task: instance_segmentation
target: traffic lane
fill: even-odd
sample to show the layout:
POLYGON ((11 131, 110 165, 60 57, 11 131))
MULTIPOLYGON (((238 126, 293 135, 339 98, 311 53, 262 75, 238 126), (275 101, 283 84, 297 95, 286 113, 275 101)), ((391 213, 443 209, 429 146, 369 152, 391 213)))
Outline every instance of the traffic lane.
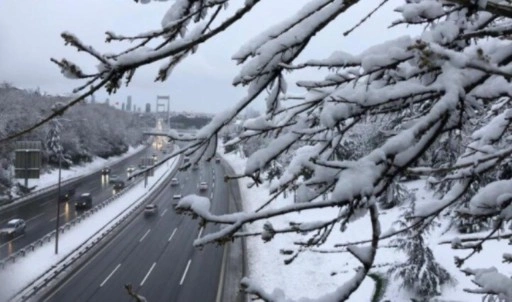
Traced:
MULTIPOLYGON (((55 229, 57 216, 56 213, 57 201, 50 202, 40 209, 40 212, 29 218, 24 218, 26 222, 26 228, 24 234, 18 236, 13 238, 6 237, 0 238, 0 259, 7 257, 19 250, 29 245, 38 240, 55 229)), ((84 214, 83 210, 76 210, 74 204, 76 199, 72 198, 70 202, 63 202, 59 203, 60 210, 59 217, 59 223, 62 225, 74 219, 78 216, 84 214)), ((93 195, 93 206, 100 203, 113 195, 112 189, 102 190, 95 189, 81 192, 89 192, 93 195)))
MULTIPOLYGON (((217 295, 224 247, 213 244, 208 245, 200 249, 192 247, 195 237, 189 236, 190 231, 181 233, 183 237, 180 242, 184 242, 187 250, 177 255, 171 252, 166 254, 153 274, 152 282, 146 287, 142 287, 141 294, 149 299, 149 301, 215 301, 217 295), (179 265, 173 265, 173 261, 180 257, 179 265), (158 288, 172 288, 172 290, 166 291, 159 291, 158 288), (182 261, 188 257, 186 265, 184 269, 182 261)), ((222 189, 220 185, 214 186, 213 170, 211 173, 207 171, 204 176, 209 178, 208 180, 212 185, 208 190, 212 192, 205 193, 210 197, 213 192, 212 205, 212 211, 220 213, 227 211, 227 195, 222 196, 222 189)), ((198 232, 203 235, 219 230, 219 225, 209 224, 198 232)))
MULTIPOLYGON (((18 236, 13 238, 7 237, 0 238, 0 259, 7 257, 25 247, 40 239, 47 234, 55 229, 57 216, 56 201, 56 193, 53 199, 40 204, 37 208, 33 207, 29 210, 29 217, 21 215, 14 217, 25 219, 27 226, 24 234, 18 236), (33 208, 38 211, 33 213, 33 208)), ((115 195, 112 184, 108 184, 108 181, 99 173, 95 173, 95 181, 89 181, 76 190, 75 195, 67 202, 63 202, 59 203, 60 211, 59 220, 60 226, 83 214, 83 210, 76 210, 74 204, 80 194, 89 192, 92 196, 92 204, 94 206, 115 195)))
MULTIPOLYGON (((179 228, 177 235, 176 240, 180 242, 180 251, 171 250, 163 255, 162 259, 158 261, 156 266, 147 282, 140 290, 141 295, 145 296, 150 301, 214 301, 218 290, 218 284, 222 262, 223 247, 219 247, 214 245, 209 245, 201 249, 193 248, 193 240, 205 232, 209 232, 219 229, 217 225, 207 224, 206 231, 202 228, 198 231, 198 221, 187 217, 189 228, 179 228), (166 291, 158 290, 164 288, 172 289, 166 291)), ((211 198, 215 188, 214 184, 213 171, 212 166, 204 165, 199 173, 194 173, 199 181, 207 181, 210 185, 208 191, 200 194, 211 198)), ((198 189, 192 186, 192 192, 198 189)))
MULTIPOLYGON (((81 294, 80 299, 85 299, 95 301, 120 301, 129 297, 124 288, 124 284, 133 284, 136 288, 146 281, 154 268, 154 263, 158 262, 159 255, 161 255, 167 245, 172 243, 168 241, 175 229, 180 227, 167 225, 165 235, 154 225, 146 225, 143 232, 137 236, 127 235, 127 240, 132 242, 133 248, 123 257, 116 257, 114 261, 106 267, 109 267, 96 277, 91 277, 92 284, 88 290, 81 294)), ((100 264, 95 264, 94 267, 101 268, 100 264)), ((120 252, 111 252, 113 256, 120 252)))
MULTIPOLYGON (((213 178, 214 192, 214 198, 212 202, 213 204, 212 208, 212 212, 216 214, 225 214, 229 213, 229 200, 230 200, 228 183, 224 181, 226 174, 226 172, 223 166, 219 164, 216 164, 214 170, 213 178)), ((236 181, 235 179, 231 181, 236 181)))
MULTIPOLYGON (((133 220, 106 248, 102 250, 75 275, 73 276, 54 293, 46 301, 57 301, 72 300, 85 301, 95 297, 102 297, 108 300, 108 295, 118 298, 111 301, 117 301, 127 295, 123 288, 126 278, 131 278, 131 275, 123 273, 124 267, 136 266, 141 272, 148 256, 137 254, 137 258, 133 260, 129 257, 135 253, 136 249, 143 245, 142 251, 146 251, 153 245, 149 243, 148 231, 154 226, 155 222, 140 215, 133 220), (121 282, 116 282, 116 279, 121 279, 121 282)), ((167 218, 173 213, 166 214, 163 216, 167 218)), ((176 219, 169 219, 172 223, 176 219)))
MULTIPOLYGON (((20 216, 30 216, 23 213, 39 212, 38 206, 51 200, 57 200, 57 189, 52 191, 38 196, 33 197, 31 202, 21 203, 10 208, 0 211, 0 223, 13 217, 20 216)), ((88 187, 97 185, 101 175, 101 172, 97 172, 83 177, 80 181, 80 183, 66 184, 60 188, 64 191, 73 188, 79 189, 82 186, 88 187)), ((148 147, 134 154, 127 158, 122 160, 114 165, 112 167, 116 167, 119 165, 127 165, 126 162, 135 162, 148 153, 148 147)))
MULTIPOLYGON (((173 261, 169 262, 176 266, 185 269, 188 256, 193 250, 192 243, 194 236, 198 231, 197 222, 191 221, 186 217, 174 213, 172 202, 168 197, 176 192, 179 188, 169 186, 156 202, 165 212, 161 210, 153 225, 143 237, 142 244, 135 249, 123 262, 118 264, 114 267, 115 273, 108 280, 109 286, 99 289, 94 296, 94 300, 109 301, 116 301, 127 295, 124 291, 119 292, 119 289, 123 289, 125 284, 133 284, 134 290, 144 295, 146 294, 142 289, 152 284, 155 279, 156 273, 161 271, 161 267, 165 265, 165 259, 171 253, 173 261)), ((188 175, 192 181, 186 183, 182 193, 189 194, 195 190, 194 180, 197 178, 195 174, 188 175)), ((159 301, 151 298, 150 301, 159 301)))
POLYGON ((223 247, 215 245, 208 245, 201 250, 197 249, 193 249, 191 260, 187 274, 180 285, 179 291, 175 295, 171 292, 168 296, 156 301, 215 301, 218 290, 221 267, 222 265, 223 247))
MULTIPOLYGON (((56 210, 56 205, 58 194, 56 189, 53 191, 34 197, 32 202, 20 204, 19 206, 15 206, 11 208, 0 211, 0 224, 2 225, 12 218, 21 218, 25 220, 29 220, 34 217, 45 211, 52 210, 50 209, 56 210)), ((80 193, 99 190, 108 188, 109 184, 102 180, 102 175, 99 171, 95 173, 84 177, 79 184, 68 184, 61 187, 61 195, 73 188, 76 190, 74 197, 76 198, 80 193)), ((146 150, 145 151, 138 153, 131 157, 122 161, 115 165, 127 165, 132 162, 139 160, 141 156, 150 151, 146 150)))
POLYGON ((197 227, 197 221, 193 221, 188 217, 180 217, 183 221, 182 226, 178 228, 170 243, 157 259, 156 264, 151 274, 143 285, 137 284, 137 288, 138 292, 150 301, 179 301, 175 299, 180 293, 180 288, 185 282, 189 282, 188 278, 191 276, 187 273, 193 264, 192 261, 193 254, 196 250, 193 246, 193 241, 197 236, 198 232, 197 227))
POLYGON ((45 301, 88 301, 101 287, 105 285, 103 282, 115 268, 118 264, 123 262, 132 251, 138 246, 139 242, 131 239, 134 237, 142 237, 146 231, 146 225, 138 220, 134 220, 134 223, 130 223, 121 233, 102 250, 90 260, 74 275, 68 278, 64 284, 50 295, 45 301))
MULTIPOLYGON (((33 201, 26 203, 22 203, 18 205, 15 205, 11 208, 5 209, 0 212, 0 223, 14 217, 30 217, 31 214, 40 212, 39 206, 50 201, 57 200, 57 189, 56 189, 38 196, 33 197, 33 201)), ((83 191, 84 189, 98 187, 101 183, 101 172, 97 172, 83 177, 80 181, 80 183, 67 184, 61 187, 61 192, 63 193, 72 188, 74 188, 78 191, 83 191)), ((148 152, 151 152, 149 147, 139 152, 134 154, 127 158, 122 160, 114 165, 113 167, 123 166, 119 169, 126 169, 127 166, 139 161, 141 157, 145 157, 148 152)))
MULTIPOLYGON (((126 294, 123 287, 126 282, 131 281, 137 273, 134 274, 129 268, 134 266, 136 271, 142 272, 149 261, 147 261, 148 257, 148 249, 154 245, 150 239, 153 237, 158 242, 163 242, 162 238, 169 240, 172 234, 167 238, 161 235, 155 236, 151 232, 147 233, 154 224, 155 220, 147 220, 142 216, 135 218, 126 229, 114 239, 113 243, 101 251, 93 260, 89 261, 79 273, 80 275, 75 275, 52 296, 47 301, 61 301, 64 299, 84 301, 92 298, 107 301, 117 301, 123 298, 126 294), (82 280, 96 280, 96 282, 82 282, 82 280), (136 253, 138 247, 144 254, 136 253), (120 250, 126 253, 120 256, 120 250), (101 278, 102 283, 98 283, 101 278), (135 254, 134 258, 130 257, 135 254)), ((164 221, 178 223, 174 228, 179 228, 179 224, 180 220, 171 218, 181 218, 172 211, 161 216, 165 217, 164 221), (175 217, 171 217, 174 213, 175 217)), ((169 208, 173 205, 168 199, 170 187, 167 187, 161 195, 157 199, 167 202, 169 208)), ((162 229, 168 229, 173 227, 163 225, 162 229)))

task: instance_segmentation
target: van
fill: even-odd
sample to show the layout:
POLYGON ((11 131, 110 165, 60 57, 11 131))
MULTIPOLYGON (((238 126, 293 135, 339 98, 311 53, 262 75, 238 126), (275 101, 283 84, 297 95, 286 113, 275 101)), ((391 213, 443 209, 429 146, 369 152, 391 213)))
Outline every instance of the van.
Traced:
POLYGON ((78 199, 75 203, 75 208, 78 209, 88 209, 92 208, 92 197, 90 193, 84 193, 80 195, 78 199))

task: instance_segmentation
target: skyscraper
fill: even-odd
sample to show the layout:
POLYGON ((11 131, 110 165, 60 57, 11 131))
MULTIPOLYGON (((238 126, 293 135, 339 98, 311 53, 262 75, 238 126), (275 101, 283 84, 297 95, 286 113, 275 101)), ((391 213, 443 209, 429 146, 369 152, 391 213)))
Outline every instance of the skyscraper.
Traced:
POLYGON ((128 96, 127 99, 126 107, 126 111, 131 111, 132 109, 132 101, 131 96, 128 96))

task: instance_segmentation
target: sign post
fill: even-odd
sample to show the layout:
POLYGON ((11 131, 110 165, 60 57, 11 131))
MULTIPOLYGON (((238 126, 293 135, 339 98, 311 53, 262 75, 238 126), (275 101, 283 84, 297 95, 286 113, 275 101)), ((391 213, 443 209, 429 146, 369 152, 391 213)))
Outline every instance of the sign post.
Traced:
POLYGON ((28 179, 37 179, 40 177, 41 157, 41 141, 16 141, 15 158, 15 178, 25 179, 24 184, 28 189, 28 179))
MULTIPOLYGON (((147 168, 154 165, 154 161, 152 158, 146 157, 148 158, 142 158, 141 161, 141 165, 145 166, 147 170, 147 168)), ((154 176, 154 168, 152 168, 144 172, 145 181, 145 185, 144 187, 146 188, 148 180, 148 176, 154 176)))

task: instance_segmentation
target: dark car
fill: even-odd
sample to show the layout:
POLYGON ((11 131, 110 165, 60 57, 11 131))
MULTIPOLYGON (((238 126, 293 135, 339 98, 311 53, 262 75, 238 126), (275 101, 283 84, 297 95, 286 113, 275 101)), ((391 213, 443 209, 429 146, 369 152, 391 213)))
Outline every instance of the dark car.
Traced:
POLYGON ((75 203, 75 207, 77 210, 80 209, 88 209, 92 208, 92 197, 90 193, 85 193, 81 194, 75 203))
POLYGON ((110 174, 111 170, 110 167, 104 167, 102 170, 102 174, 105 175, 110 174))
POLYGON ((75 194, 75 188, 72 188, 62 193, 61 191, 61 194, 59 198, 59 202, 67 202, 71 200, 71 199, 75 194))
POLYGON ((118 192, 124 189, 125 187, 125 182, 123 181, 120 181, 116 182, 113 186, 114 191, 117 192, 118 192))

